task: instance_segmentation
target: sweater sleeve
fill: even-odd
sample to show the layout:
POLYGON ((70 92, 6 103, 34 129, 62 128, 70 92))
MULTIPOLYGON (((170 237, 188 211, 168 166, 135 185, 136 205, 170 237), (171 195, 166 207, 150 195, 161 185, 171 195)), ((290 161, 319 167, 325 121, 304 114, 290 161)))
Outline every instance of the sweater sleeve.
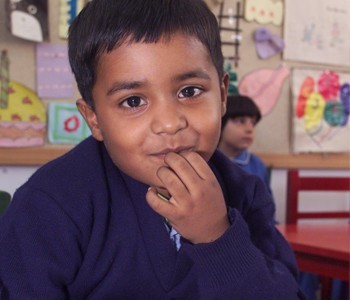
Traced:
POLYGON ((275 227, 273 219, 274 206, 269 196, 265 198, 266 192, 259 180, 255 187, 250 205, 245 211, 240 211, 235 208, 230 208, 229 213, 232 224, 222 237, 211 243, 194 245, 184 242, 183 248, 193 260, 196 270, 201 275, 198 283, 201 296, 204 299, 296 299, 303 299, 303 295, 299 290, 296 279, 297 271, 294 255, 288 244, 275 227))
POLYGON ((78 238, 79 232, 77 228, 67 215, 51 197, 40 191, 25 188, 21 188, 15 194, 11 204, 0 222, 0 299, 63 299, 68 298, 65 294, 66 288, 74 278, 81 260, 81 255, 78 244, 78 238))

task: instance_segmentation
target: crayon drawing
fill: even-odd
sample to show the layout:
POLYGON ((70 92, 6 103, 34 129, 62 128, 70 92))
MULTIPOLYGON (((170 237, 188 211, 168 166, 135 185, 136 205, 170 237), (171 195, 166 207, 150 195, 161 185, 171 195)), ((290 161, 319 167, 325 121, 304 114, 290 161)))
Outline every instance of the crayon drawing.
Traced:
POLYGON ((283 59, 342 66, 350 66, 350 21, 350 0, 286 0, 284 35, 286 46, 283 59))
POLYGON ((350 106, 350 73, 343 73, 327 70, 318 70, 294 69, 292 76, 293 114, 293 142, 294 152, 346 152, 350 151, 350 126, 349 122, 350 106))

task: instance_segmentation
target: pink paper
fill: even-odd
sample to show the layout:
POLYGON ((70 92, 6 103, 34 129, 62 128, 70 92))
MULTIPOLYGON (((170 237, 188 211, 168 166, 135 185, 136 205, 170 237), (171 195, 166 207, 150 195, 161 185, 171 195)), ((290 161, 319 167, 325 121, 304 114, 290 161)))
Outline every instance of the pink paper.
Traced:
POLYGON ((43 43, 37 45, 37 92, 40 98, 63 98, 65 99, 73 97, 74 91, 74 78, 69 65, 67 50, 67 46, 63 45, 55 45, 43 43))
POLYGON ((240 94, 248 96, 252 98, 256 102, 263 116, 271 111, 277 102, 284 81, 290 73, 289 68, 281 66, 276 69, 260 69, 246 75, 242 79, 239 83, 238 89, 240 94))

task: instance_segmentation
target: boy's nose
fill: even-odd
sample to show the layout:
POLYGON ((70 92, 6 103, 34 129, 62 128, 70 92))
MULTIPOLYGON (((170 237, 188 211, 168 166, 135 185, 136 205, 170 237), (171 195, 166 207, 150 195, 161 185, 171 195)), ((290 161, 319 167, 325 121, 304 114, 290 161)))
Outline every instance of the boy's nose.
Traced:
POLYGON ((176 106, 178 105, 167 104, 163 105, 158 105, 154 110, 152 120, 151 128, 154 133, 159 134, 171 134, 169 135, 175 134, 183 129, 187 127, 188 123, 187 124, 187 119, 183 111, 176 106))
POLYGON ((255 125, 253 120, 248 119, 248 120, 245 121, 245 129, 249 131, 253 131, 255 125))

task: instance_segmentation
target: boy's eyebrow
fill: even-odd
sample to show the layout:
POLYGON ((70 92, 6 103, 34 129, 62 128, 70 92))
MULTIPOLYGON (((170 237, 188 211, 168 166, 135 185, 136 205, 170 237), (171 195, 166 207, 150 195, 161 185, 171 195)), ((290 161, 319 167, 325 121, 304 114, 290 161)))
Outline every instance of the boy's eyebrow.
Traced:
MULTIPOLYGON (((120 91, 121 90, 129 90, 141 87, 141 86, 145 85, 145 83, 141 81, 125 81, 121 82, 117 82, 113 83, 112 87, 107 91, 107 96, 109 96, 116 92, 120 91)), ((200 78, 208 80, 210 80, 210 76, 205 72, 201 70, 193 70, 191 71, 179 74, 174 76, 173 80, 177 82, 185 81, 185 80, 193 78, 200 78)))
POLYGON ((126 81, 124 82, 115 82, 112 86, 107 92, 107 96, 109 96, 116 92, 120 91, 121 90, 128 90, 137 88, 145 84, 139 81, 129 81, 131 82, 126 81))
POLYGON ((200 78, 210 80, 210 76, 205 72, 203 70, 197 69, 199 70, 194 70, 187 72, 174 76, 174 80, 180 82, 188 79, 195 78, 200 78))

